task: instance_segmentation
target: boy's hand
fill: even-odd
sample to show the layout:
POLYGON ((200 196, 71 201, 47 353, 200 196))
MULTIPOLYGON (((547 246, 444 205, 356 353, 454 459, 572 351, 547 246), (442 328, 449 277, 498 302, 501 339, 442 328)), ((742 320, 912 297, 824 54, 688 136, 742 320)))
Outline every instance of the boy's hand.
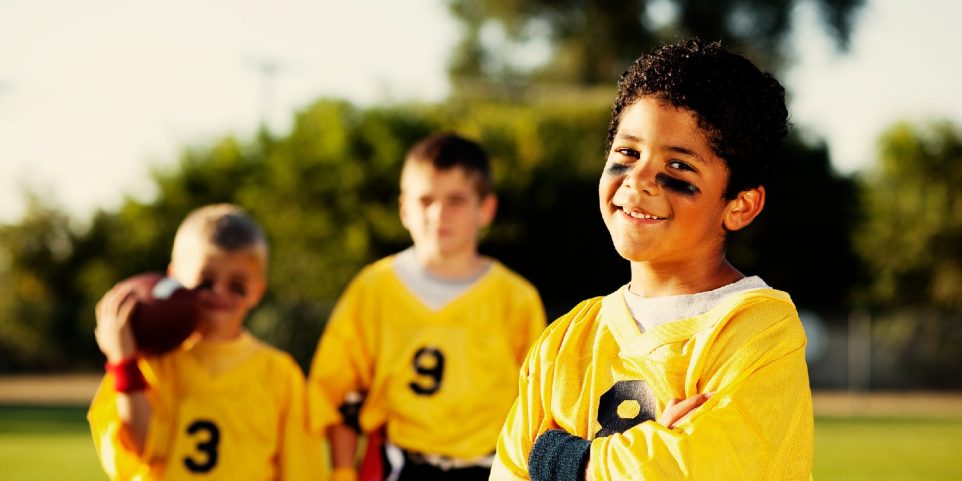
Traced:
POLYGON ((134 339, 130 321, 133 310, 136 304, 136 299, 132 289, 118 284, 108 291, 98 303, 95 310, 97 320, 95 335, 99 348, 105 355, 109 363, 117 363, 136 354, 137 348, 134 339))
POLYGON ((656 422, 661 425, 670 429, 687 420, 694 411, 711 397, 713 393, 700 393, 683 400, 678 398, 671 399, 667 404, 663 412, 656 422))
POLYGON ((358 474, 357 470, 352 467, 338 467, 333 470, 331 476, 331 481, 358 481, 358 474))

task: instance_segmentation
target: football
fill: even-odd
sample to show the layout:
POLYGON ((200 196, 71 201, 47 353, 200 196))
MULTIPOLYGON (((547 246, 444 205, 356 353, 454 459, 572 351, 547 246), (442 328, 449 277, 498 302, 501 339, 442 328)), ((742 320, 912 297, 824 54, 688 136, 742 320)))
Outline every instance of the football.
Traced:
POLYGON ((133 292, 137 302, 130 320, 134 338, 139 351, 145 354, 154 355, 165 353, 177 347, 193 333, 196 328, 200 312, 196 293, 186 288, 177 281, 162 274, 153 272, 136 275, 122 282, 133 292))

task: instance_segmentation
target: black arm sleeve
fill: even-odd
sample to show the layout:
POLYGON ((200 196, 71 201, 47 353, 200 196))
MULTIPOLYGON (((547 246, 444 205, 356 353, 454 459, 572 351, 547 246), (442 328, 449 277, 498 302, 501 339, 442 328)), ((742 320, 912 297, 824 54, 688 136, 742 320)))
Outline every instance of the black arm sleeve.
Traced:
POLYGON ((550 430, 538 437, 533 445, 529 455, 529 474, 532 481, 584 481, 584 470, 589 456, 590 442, 577 436, 572 435, 562 430, 550 430))

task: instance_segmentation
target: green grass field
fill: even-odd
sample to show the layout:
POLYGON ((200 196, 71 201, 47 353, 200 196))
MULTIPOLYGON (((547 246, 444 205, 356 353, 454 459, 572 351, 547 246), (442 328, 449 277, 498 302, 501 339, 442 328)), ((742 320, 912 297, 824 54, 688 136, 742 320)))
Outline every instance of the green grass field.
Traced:
POLYGON ((94 451, 85 417, 87 407, 67 407, 0 405, 0 466, 1 478, 5 481, 75 480, 79 481, 96 480, 101 481, 107 479, 101 470, 94 451))
POLYGON ((921 480, 936 481, 961 480, 962 474, 962 417, 902 417, 881 416, 877 417, 816 417, 815 463, 814 470, 815 479, 821 481, 851 481, 862 480, 885 481, 908 481, 921 480))
MULTIPOLYGON (((820 417, 816 418, 815 479, 821 481, 910 481, 918 480, 935 481, 962 480, 962 417, 944 417, 904 418, 880 417, 820 417)), ((5 481, 50 480, 101 481, 105 479, 96 461, 85 418, 85 407, 53 407, 0 405, 0 477, 5 481)))

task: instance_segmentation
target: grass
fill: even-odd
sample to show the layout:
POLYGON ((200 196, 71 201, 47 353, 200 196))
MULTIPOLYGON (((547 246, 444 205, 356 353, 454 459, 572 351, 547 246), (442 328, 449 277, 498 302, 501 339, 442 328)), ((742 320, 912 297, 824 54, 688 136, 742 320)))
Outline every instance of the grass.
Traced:
POLYGON ((0 469, 3 473, 0 477, 5 481, 22 481, 68 479, 80 481, 95 480, 101 481, 106 479, 97 461, 86 420, 86 406, 44 406, 0 405, 0 469))
POLYGON ((816 417, 816 432, 814 478, 819 481, 851 481, 862 480, 885 481, 921 481, 962 480, 962 417, 904 417, 878 416, 874 417, 816 417))
MULTIPOLYGON (((816 418, 816 436, 814 478, 818 481, 911 481, 920 480, 933 481, 962 479, 962 417, 898 417, 884 416, 862 417, 821 416, 816 418)), ((79 481, 106 480, 96 460, 85 417, 86 407, 0 405, 0 470, 4 481, 67 479, 79 481)))

